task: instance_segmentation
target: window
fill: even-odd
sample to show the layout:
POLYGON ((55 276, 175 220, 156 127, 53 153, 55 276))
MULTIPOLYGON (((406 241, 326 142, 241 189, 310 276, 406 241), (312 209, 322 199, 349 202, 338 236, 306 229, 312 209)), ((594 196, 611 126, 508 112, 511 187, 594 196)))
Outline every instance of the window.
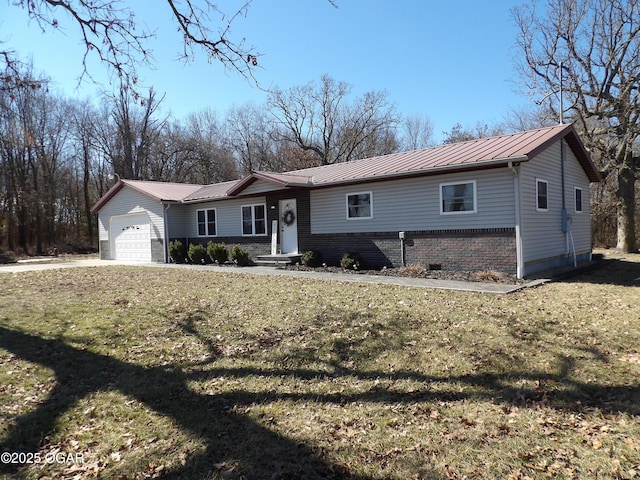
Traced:
POLYGON ((476 181, 461 183, 448 183, 440 185, 441 214, 476 213, 476 181))
POLYGON ((537 207, 536 207, 538 211, 548 211, 548 182, 543 180, 536 180, 536 189, 537 207))
POLYGON ((197 210, 198 236, 216 236, 216 209, 208 209, 206 210, 197 210))
POLYGON ((347 194, 347 219, 372 219, 372 192, 360 192, 356 193, 347 194))
POLYGON ((582 205, 582 188, 576 187, 575 188, 575 196, 574 194, 575 202, 575 212, 580 214, 583 210, 582 205))
POLYGON ((266 235, 266 208, 264 204, 252 205, 242 206, 242 234, 246 236, 257 235, 266 235))

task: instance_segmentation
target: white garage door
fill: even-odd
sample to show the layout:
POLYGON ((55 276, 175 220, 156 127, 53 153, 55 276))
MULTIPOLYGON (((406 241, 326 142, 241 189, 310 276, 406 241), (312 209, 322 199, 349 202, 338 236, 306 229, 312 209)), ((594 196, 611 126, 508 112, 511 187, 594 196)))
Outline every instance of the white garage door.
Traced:
POLYGON ((114 254, 112 258, 119 260, 151 261, 150 228, 150 221, 148 215, 144 214, 137 215, 115 216, 111 218, 111 230, 113 237, 114 254))

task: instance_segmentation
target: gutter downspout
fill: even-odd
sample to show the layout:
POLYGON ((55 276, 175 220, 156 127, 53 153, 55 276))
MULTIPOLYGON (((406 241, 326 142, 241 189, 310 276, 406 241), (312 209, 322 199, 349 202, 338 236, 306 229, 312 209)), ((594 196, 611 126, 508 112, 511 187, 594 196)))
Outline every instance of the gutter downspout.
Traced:
POLYGON ((521 210, 520 187, 520 179, 518 166, 514 166, 513 162, 508 162, 508 168, 513 172, 514 186, 514 194, 515 224, 516 246, 517 279, 522 279, 524 275, 524 267, 521 228, 521 210))
POLYGON ((167 213, 171 205, 170 203, 166 203, 163 210, 164 230, 164 263, 170 263, 169 260, 169 226, 168 222, 167 213))

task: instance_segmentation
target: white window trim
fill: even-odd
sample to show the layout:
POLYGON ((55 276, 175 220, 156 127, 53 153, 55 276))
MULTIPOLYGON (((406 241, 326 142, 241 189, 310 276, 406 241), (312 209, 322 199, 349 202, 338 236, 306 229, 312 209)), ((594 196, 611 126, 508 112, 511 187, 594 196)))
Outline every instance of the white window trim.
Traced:
POLYGON ((266 203, 256 203, 250 204, 241 205, 240 212, 240 221, 241 235, 244 237, 267 236, 268 232, 267 217, 267 212, 266 203), (265 233, 255 233, 256 222, 255 215, 255 206, 262 206, 264 210, 265 233), (244 233, 243 210, 247 207, 251 207, 252 221, 252 234, 244 233))
POLYGON ((477 180, 468 180, 466 181, 456 181, 440 183, 439 186, 439 207, 441 215, 455 215, 476 214, 478 213, 477 196, 477 180), (445 212, 443 209, 443 187, 453 185, 460 185, 462 184, 473 184, 473 210, 463 211, 459 211, 445 212))
POLYGON ((218 228, 218 220, 216 208, 209 208, 205 209, 200 209, 196 210, 196 225, 197 237, 213 237, 217 236, 218 228), (215 225, 216 233, 212 235, 208 232, 208 216, 207 212, 212 210, 214 211, 215 219, 215 225), (205 227, 206 233, 203 235, 200 234, 199 229, 199 225, 198 216, 199 212, 205 212, 205 227))
POLYGON ((373 191, 361 191, 359 192, 352 192, 346 193, 345 197, 346 209, 346 219, 349 221, 356 221, 369 220, 374 218, 373 211, 373 191), (349 197, 356 195, 365 195, 365 194, 369 195, 370 201, 370 215, 366 217, 349 217, 349 197))
POLYGON ((583 213, 584 211, 584 196, 583 192, 584 192, 583 188, 579 187, 574 187, 574 213, 579 214, 583 213), (581 208, 579 211, 577 208, 576 195, 577 191, 580 191, 581 201, 581 208))
POLYGON ((549 208, 549 182, 546 180, 538 178, 536 178, 535 189, 535 199, 536 211, 541 212, 548 212, 549 208), (546 187, 547 208, 539 208, 538 200, 539 196, 538 187, 539 187, 539 183, 545 183, 547 188, 546 187))

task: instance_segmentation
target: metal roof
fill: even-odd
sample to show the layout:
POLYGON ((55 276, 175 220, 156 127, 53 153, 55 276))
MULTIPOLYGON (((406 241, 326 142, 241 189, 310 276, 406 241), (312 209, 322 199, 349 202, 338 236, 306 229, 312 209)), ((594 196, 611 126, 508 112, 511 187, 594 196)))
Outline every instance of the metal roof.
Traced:
POLYGON ((134 189, 142 193, 162 201, 178 201, 202 188, 202 185, 160 182, 127 180, 121 180, 126 184, 130 186, 134 189))
POLYGON ((213 199, 222 197, 226 197, 229 190, 242 181, 240 180, 233 180, 235 181, 230 181, 213 184, 204 186, 200 186, 200 188, 182 199, 185 202, 191 202, 206 199, 213 199))
POLYGON ((202 185, 162 182, 131 180, 124 179, 119 181, 92 207, 91 211, 95 213, 125 186, 127 186, 157 201, 171 201, 178 202, 187 196, 200 189, 202 189, 202 185))
POLYGON ((599 181, 600 177, 578 137, 572 125, 561 125, 505 135, 484 138, 419 150, 397 153, 348 162, 287 172, 291 175, 309 177, 311 185, 316 186, 406 175, 438 173, 444 170, 473 170, 513 161, 527 161, 559 138, 567 136, 567 140, 591 181, 599 181))
POLYGON ((159 201, 194 202, 219 199, 237 195, 258 179, 283 187, 317 187, 418 175, 432 175, 449 171, 477 170, 505 165, 511 162, 535 161, 536 155, 561 138, 565 139, 591 182, 599 182, 601 177, 572 124, 561 124, 556 126, 444 145, 436 147, 393 154, 281 173, 257 171, 242 179, 203 186, 199 185, 127 180, 121 180, 101 198, 91 211, 96 212, 122 188, 126 185, 159 201))

